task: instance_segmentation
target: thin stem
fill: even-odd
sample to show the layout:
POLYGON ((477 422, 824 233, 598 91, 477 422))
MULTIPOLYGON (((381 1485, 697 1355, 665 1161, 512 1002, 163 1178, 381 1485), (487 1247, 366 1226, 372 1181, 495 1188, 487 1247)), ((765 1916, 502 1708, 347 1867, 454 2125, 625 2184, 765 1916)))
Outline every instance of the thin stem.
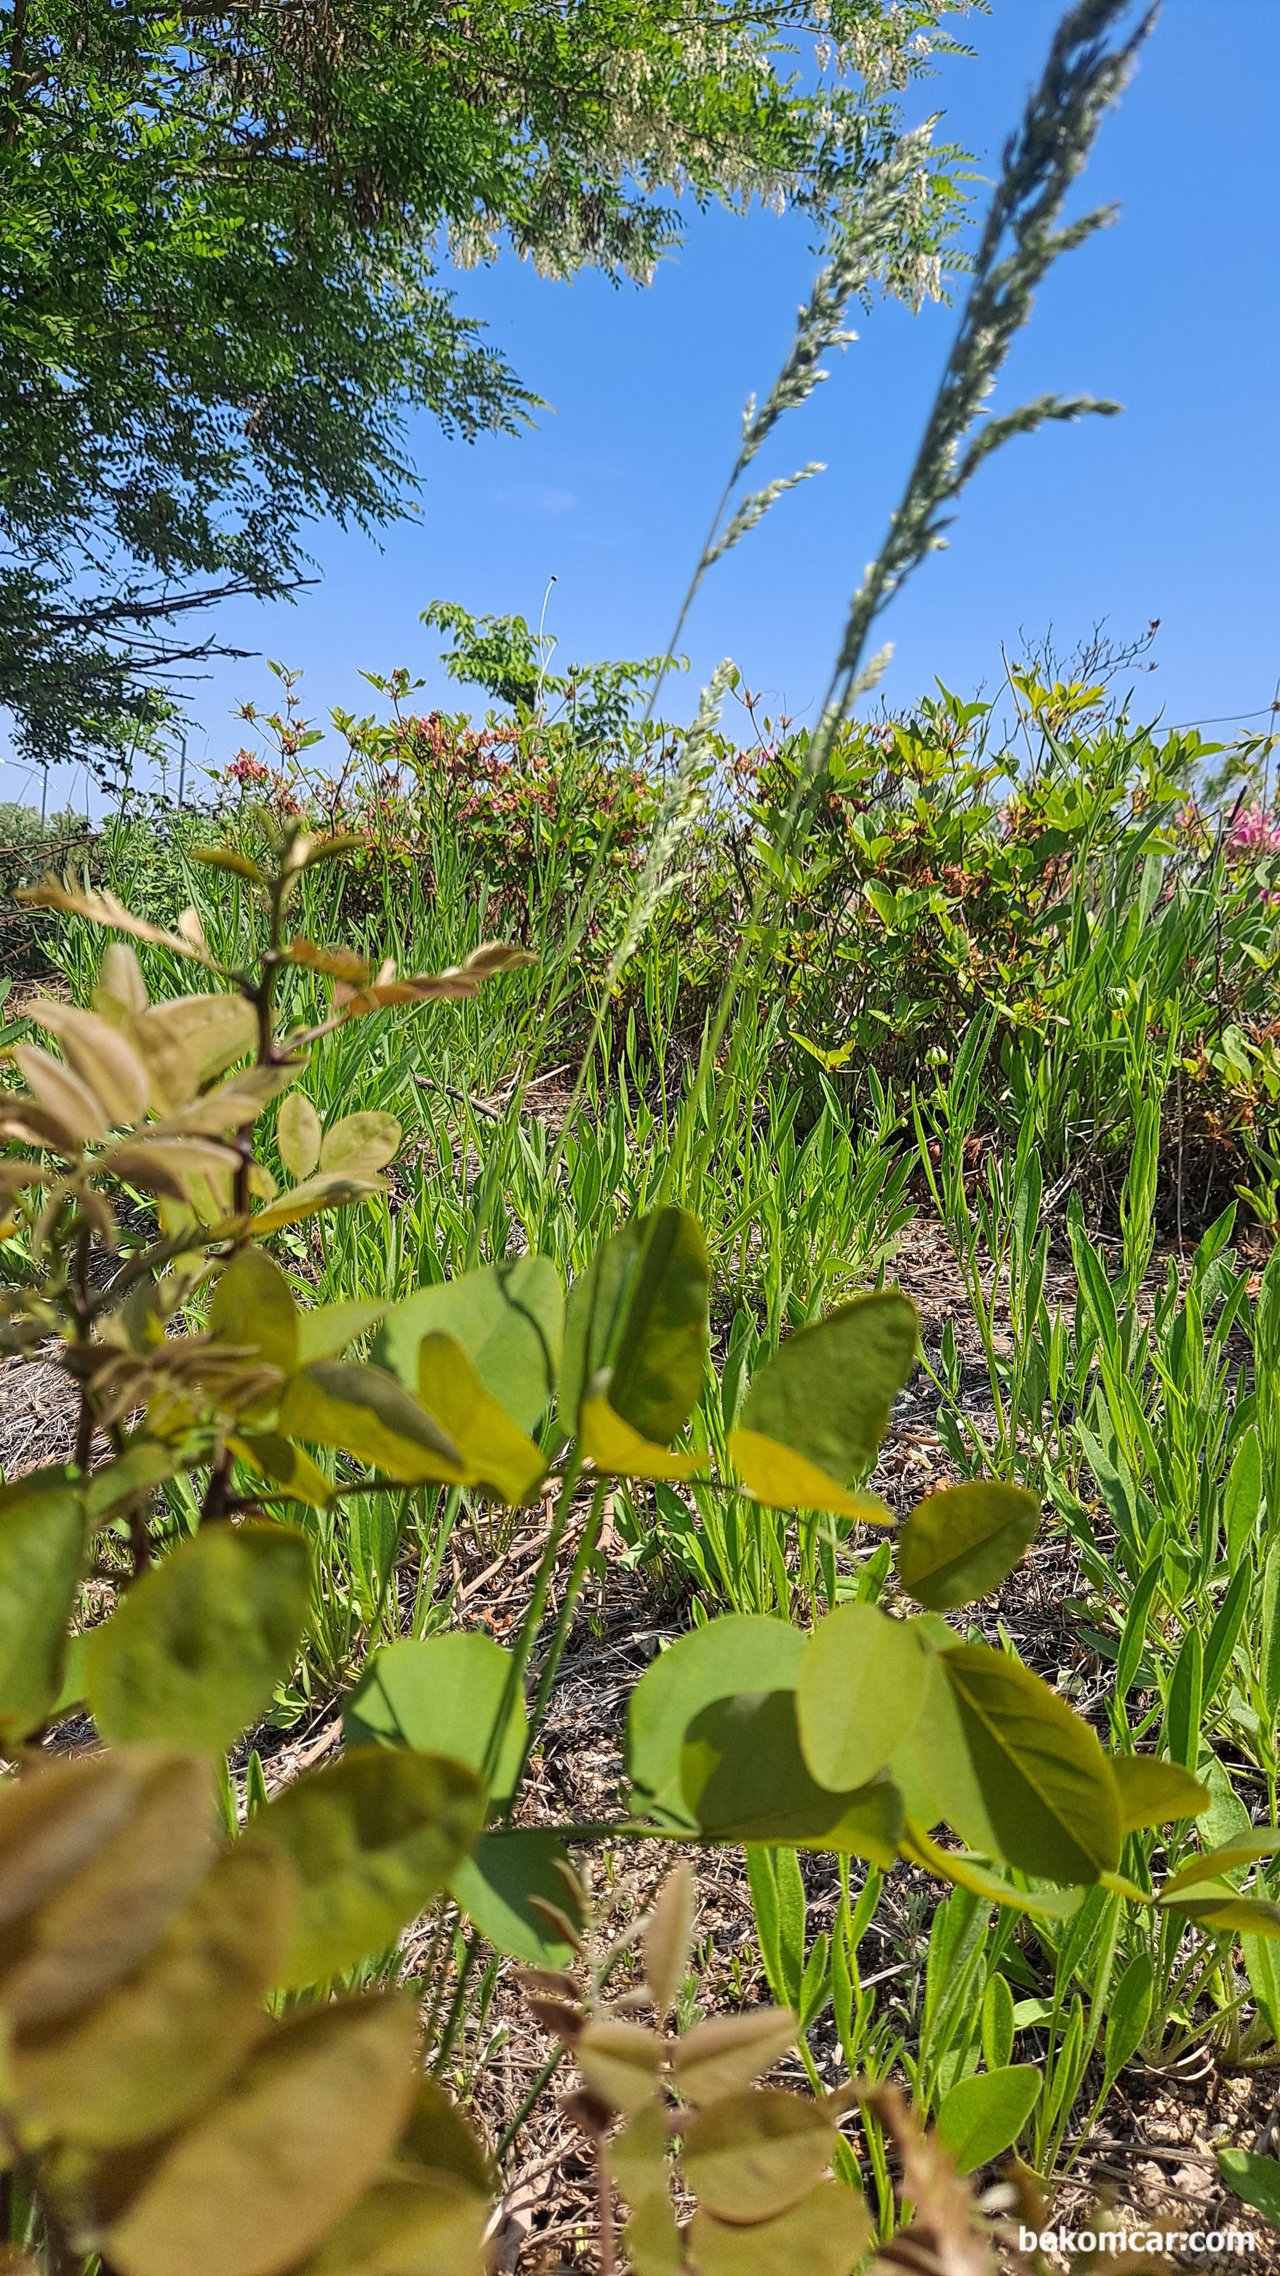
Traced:
POLYGON ((529 1730, 517 1780, 517 1789, 523 1780, 530 1755, 542 1722, 592 1557, 598 1545, 606 1486, 605 1479, 597 1479, 579 1545, 568 1577, 529 1716, 529 1730))

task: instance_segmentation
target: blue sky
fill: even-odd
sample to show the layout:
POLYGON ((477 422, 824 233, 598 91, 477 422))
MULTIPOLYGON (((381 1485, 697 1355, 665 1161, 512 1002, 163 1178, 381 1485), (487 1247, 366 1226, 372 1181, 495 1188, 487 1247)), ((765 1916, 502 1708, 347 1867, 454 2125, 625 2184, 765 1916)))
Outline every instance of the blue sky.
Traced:
MULTIPOLYGON (((1083 189, 1089 202, 1121 201, 1120 222, 1054 272, 1009 367, 1001 401, 1050 389, 1118 396, 1126 415, 1044 433, 1004 451, 968 493, 950 550, 925 566, 884 624, 896 647, 886 693, 902 703, 940 678, 966 694, 1000 680, 1000 649, 1052 627, 1065 648, 1104 616, 1121 636, 1159 616, 1158 671, 1141 681, 1141 706, 1174 722, 1265 712, 1280 679, 1277 411, 1280 275, 1274 246, 1280 182, 1273 109, 1280 80, 1280 0, 1169 0, 1122 109, 1109 120, 1083 189)), ((325 527, 314 540, 323 582, 291 604, 226 606, 216 620, 226 638, 302 667, 307 711, 367 707, 360 668, 424 672, 429 702, 448 690, 417 612, 436 596, 537 619, 553 574, 547 617, 563 662, 660 650, 736 440, 742 399, 771 381, 814 266, 799 218, 690 214, 687 241, 647 290, 613 289, 595 276, 555 286, 513 261, 459 279, 460 304, 484 319, 525 380, 549 400, 535 433, 457 445, 418 422, 410 446, 424 484, 419 518, 375 543, 325 527)), ((829 471, 780 503, 759 531, 712 574, 685 639, 698 679, 726 654, 775 707, 802 716, 822 689, 849 593, 878 544, 950 337, 953 313, 879 307, 857 321, 861 337, 783 434, 766 472, 824 459, 829 471)), ((1059 15, 1057 0, 994 0, 990 17, 970 20, 977 62, 951 61, 911 99, 917 114, 937 106, 989 175, 1059 15)), ((191 762, 224 763, 244 733, 229 713, 239 695, 266 698, 274 684, 257 662, 222 665, 195 693, 191 762)), ((682 686, 671 712, 690 707, 696 689, 682 686)))

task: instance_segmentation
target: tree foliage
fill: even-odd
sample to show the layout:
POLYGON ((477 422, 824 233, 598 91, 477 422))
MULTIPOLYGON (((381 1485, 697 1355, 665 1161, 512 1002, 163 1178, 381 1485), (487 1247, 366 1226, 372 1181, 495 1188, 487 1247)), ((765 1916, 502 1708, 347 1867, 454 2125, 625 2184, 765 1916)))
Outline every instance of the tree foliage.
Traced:
MULTIPOLYGON (((442 269, 513 251, 562 278, 586 264, 642 280, 680 233, 675 201, 799 200, 825 229, 873 175, 896 131, 895 93, 922 65, 949 0, 840 0, 830 9, 790 0, 685 10, 666 0, 445 4, 440 0, 254 0, 166 6, 143 0, 13 0, 0 57, 0 293, 4 349, 0 396, 6 443, 0 482, 0 695, 37 760, 101 751, 162 711, 165 677, 210 649, 189 631, 191 612, 222 596, 286 592, 305 572, 302 531, 318 514, 373 529, 409 507, 415 485, 404 445, 407 414, 424 410, 460 436, 520 425, 537 402, 440 280, 442 269)), ((910 294, 927 288, 946 232, 956 185, 940 153, 885 282, 910 294)))

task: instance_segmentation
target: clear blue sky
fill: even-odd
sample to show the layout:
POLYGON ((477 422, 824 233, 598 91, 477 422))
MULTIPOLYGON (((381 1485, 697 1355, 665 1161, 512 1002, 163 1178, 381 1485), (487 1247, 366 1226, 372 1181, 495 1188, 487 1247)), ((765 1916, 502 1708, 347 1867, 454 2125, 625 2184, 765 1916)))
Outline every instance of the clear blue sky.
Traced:
MULTIPOLYGON (((1109 121, 1083 188, 1089 202, 1121 201, 1119 223, 1054 272, 1009 369, 1001 401, 1048 389, 1118 396, 1126 413, 1012 444, 969 491, 950 551, 926 565, 884 625, 897 650, 886 692, 902 702, 940 678, 967 693, 1000 677, 1000 647, 1051 625, 1065 647, 1103 616, 1123 635, 1159 616, 1158 671, 1141 682, 1141 702, 1173 722, 1265 711, 1280 678, 1280 570, 1277 565, 1280 160, 1274 113, 1280 78, 1280 0, 1169 0, 1124 105, 1109 121)), ((771 380, 813 268, 799 219, 690 214, 687 242, 647 290, 614 290, 594 276, 555 286, 513 261, 459 279, 459 294, 549 404, 535 433, 463 446, 416 425, 411 450, 424 482, 419 521, 390 531, 383 546, 324 527, 314 543, 324 581, 292 605, 225 607, 218 624, 227 637, 303 668, 307 710, 367 706, 358 670, 408 664, 443 698, 437 639, 416 621, 433 596, 537 619, 549 576, 557 579, 547 616, 563 662, 660 650, 736 439, 742 399, 771 380)), ((775 705, 801 715, 821 691, 849 592, 877 545, 955 322, 951 311, 876 307, 811 404, 786 424, 768 473, 821 458, 828 473, 780 502, 762 529, 712 574, 686 640, 698 676, 727 653, 775 705)), ((989 174, 1060 13, 1056 0, 994 0, 990 17, 970 20, 977 62, 951 61, 912 97, 917 114, 938 106, 989 174)), ((223 764, 244 732, 228 714, 238 695, 267 696, 273 685, 261 663, 225 665, 196 694, 191 756, 223 764)))

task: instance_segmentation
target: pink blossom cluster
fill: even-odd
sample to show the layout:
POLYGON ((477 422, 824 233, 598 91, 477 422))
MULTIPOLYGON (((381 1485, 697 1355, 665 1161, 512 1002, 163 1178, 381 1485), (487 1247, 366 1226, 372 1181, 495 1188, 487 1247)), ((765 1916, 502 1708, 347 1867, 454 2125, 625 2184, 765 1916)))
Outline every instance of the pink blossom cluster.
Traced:
POLYGON ((1241 808, 1233 818, 1226 842, 1227 858, 1246 859, 1280 853, 1280 817, 1256 805, 1249 805, 1241 808))

